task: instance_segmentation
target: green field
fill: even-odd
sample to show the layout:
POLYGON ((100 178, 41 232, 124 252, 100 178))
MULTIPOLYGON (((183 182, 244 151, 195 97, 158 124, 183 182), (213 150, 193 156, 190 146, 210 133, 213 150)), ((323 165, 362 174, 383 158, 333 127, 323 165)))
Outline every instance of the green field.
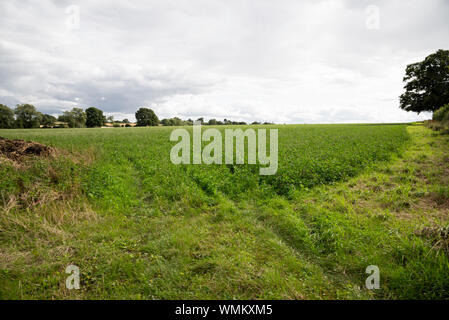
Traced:
POLYGON ((421 126, 395 125, 285 125, 250 127, 279 129, 279 168, 275 176, 259 176, 258 165, 175 165, 170 162, 170 149, 175 143, 168 140, 173 127, 143 128, 0 130, 1 137, 36 141, 55 147, 59 156, 49 159, 29 159, 19 167, 0 161, 0 299, 95 299, 349 299, 449 298, 448 232, 449 184, 449 140, 421 126), (65 289, 65 267, 72 263, 81 270, 81 290, 65 289), (366 269, 370 264, 380 268, 381 284, 379 291, 365 289, 366 269))

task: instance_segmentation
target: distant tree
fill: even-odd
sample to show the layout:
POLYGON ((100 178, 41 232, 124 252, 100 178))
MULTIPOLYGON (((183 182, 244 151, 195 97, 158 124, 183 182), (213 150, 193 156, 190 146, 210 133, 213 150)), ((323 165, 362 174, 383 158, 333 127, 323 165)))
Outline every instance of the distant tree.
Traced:
POLYGON ((72 111, 75 121, 75 127, 78 128, 82 128, 86 126, 87 116, 83 109, 79 108, 73 108, 72 111))
POLYGON ((103 126, 105 122, 105 118, 102 111, 94 107, 89 107, 91 108, 86 109, 85 114, 86 112, 86 126, 89 127, 99 127, 103 126))
POLYGON ((161 124, 164 126, 181 126, 185 125, 185 121, 177 117, 173 117, 175 118, 166 119, 166 118, 161 120, 161 124))
POLYGON ((160 123, 158 118, 152 109, 145 108, 141 108, 136 112, 135 116, 137 121, 137 126, 156 126, 160 123))
POLYGON ((184 121, 181 119, 177 117, 175 117, 171 119, 172 125, 175 126, 182 126, 184 125, 184 121))
POLYGON ((74 108, 70 111, 67 111, 63 112, 63 115, 59 117, 59 120, 67 123, 70 128, 82 128, 86 126, 87 115, 86 114, 81 108, 74 108))
POLYGON ((68 122, 66 121, 67 119, 67 118, 64 114, 63 112, 63 114, 58 116, 57 121, 60 122, 68 122))
POLYGON ((126 118, 121 121, 126 124, 131 122, 126 118))
POLYGON ((259 122, 256 121, 252 122, 252 125, 258 125, 261 123, 259 122))
POLYGON ((46 114, 43 114, 42 117, 41 124, 45 126, 50 127, 54 125, 57 119, 54 116, 46 114))
POLYGON ((36 110, 34 106, 30 104, 18 104, 16 107, 14 112, 16 116, 16 126, 19 128, 39 128, 41 119, 42 119, 42 114, 36 110))
POLYGON ((63 114, 59 118, 60 121, 65 122, 67 123, 68 127, 73 128, 75 127, 75 122, 73 114, 72 115, 71 111, 64 111, 63 114))
POLYGON ((14 114, 13 110, 6 106, 7 105, 0 104, 0 128, 7 128, 5 129, 13 128, 14 126, 15 119, 14 118, 14 114))
POLYGON ((57 117, 57 121, 59 122, 63 122, 68 126, 66 127, 70 127, 70 122, 72 121, 73 123, 73 119, 71 119, 72 115, 70 111, 64 111, 62 114, 57 117))
POLYGON ((199 124, 203 124, 204 122, 204 118, 202 117, 198 118, 196 121, 201 123, 199 124))
POLYGON ((411 64, 406 67, 406 74, 402 81, 406 82, 404 87, 405 91, 400 97, 400 108, 405 110, 419 113, 425 111, 435 111, 447 103, 449 103, 449 50, 439 50, 436 52, 426 57, 423 61, 411 64))
POLYGON ((112 116, 107 117, 106 120, 108 123, 113 123, 114 121, 114 116, 110 115, 112 116))
POLYGON ((66 123, 68 127, 73 127, 74 125, 73 115, 72 115, 70 111, 64 111, 62 115, 58 117, 58 120, 66 123))
POLYGON ((217 120, 215 119, 210 119, 207 124, 210 125, 217 125, 217 120))

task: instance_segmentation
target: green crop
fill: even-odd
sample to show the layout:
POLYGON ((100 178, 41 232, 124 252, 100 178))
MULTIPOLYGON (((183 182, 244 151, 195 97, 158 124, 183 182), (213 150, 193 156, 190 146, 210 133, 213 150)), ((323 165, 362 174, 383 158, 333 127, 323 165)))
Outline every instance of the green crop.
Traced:
MULTIPOLYGON (((174 165, 170 160, 170 150, 176 143, 169 140, 173 127, 96 129, 0 130, 0 136, 36 141, 55 147, 60 151, 56 159, 35 159, 21 169, 0 162, 1 213, 0 222, 0 254, 5 258, 0 263, 0 298, 129 298, 133 299, 282 298, 447 298, 448 261, 442 250, 432 254, 438 239, 425 239, 415 232, 431 221, 416 204, 432 192, 443 208, 447 200, 447 188, 442 188, 438 176, 444 178, 444 171, 435 173, 441 166, 433 164, 446 159, 430 141, 435 138, 423 128, 404 125, 305 125, 219 126, 219 130, 241 128, 279 129, 279 165, 276 175, 259 176, 259 165, 239 164, 190 164, 174 165), (82 274, 81 291, 68 293, 63 287, 65 267, 70 264, 78 265, 82 274), (373 293, 364 289, 365 267, 372 264, 378 265, 382 273, 382 290, 373 293), (411 145, 418 146, 407 155, 414 161, 400 158, 411 145), (430 176, 425 178, 420 166, 426 162, 430 176), (417 216, 408 222, 401 218, 411 211, 417 216), (389 164, 393 158, 402 164, 393 170, 389 164), (407 128, 415 128, 412 141, 407 128)), ((437 206, 431 220, 441 214, 437 206)))

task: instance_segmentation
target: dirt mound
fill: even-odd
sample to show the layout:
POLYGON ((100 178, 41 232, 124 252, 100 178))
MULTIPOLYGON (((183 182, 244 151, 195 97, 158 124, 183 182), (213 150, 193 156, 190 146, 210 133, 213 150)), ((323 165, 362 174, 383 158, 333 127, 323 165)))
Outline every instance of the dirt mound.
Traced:
POLYGON ((32 156, 44 157, 48 157, 54 155, 55 150, 51 147, 39 143, 33 142, 29 142, 22 140, 12 140, 0 137, 0 157, 2 157, 13 161, 20 162, 26 158, 32 156))

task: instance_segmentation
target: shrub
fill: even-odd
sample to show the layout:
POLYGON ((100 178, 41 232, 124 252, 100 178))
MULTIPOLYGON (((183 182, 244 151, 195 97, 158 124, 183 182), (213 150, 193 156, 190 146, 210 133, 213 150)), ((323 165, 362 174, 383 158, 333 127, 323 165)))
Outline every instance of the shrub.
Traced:
POLYGON ((449 103, 448 103, 434 112, 433 114, 433 118, 431 119, 438 121, 443 121, 448 120, 449 122, 449 103))

